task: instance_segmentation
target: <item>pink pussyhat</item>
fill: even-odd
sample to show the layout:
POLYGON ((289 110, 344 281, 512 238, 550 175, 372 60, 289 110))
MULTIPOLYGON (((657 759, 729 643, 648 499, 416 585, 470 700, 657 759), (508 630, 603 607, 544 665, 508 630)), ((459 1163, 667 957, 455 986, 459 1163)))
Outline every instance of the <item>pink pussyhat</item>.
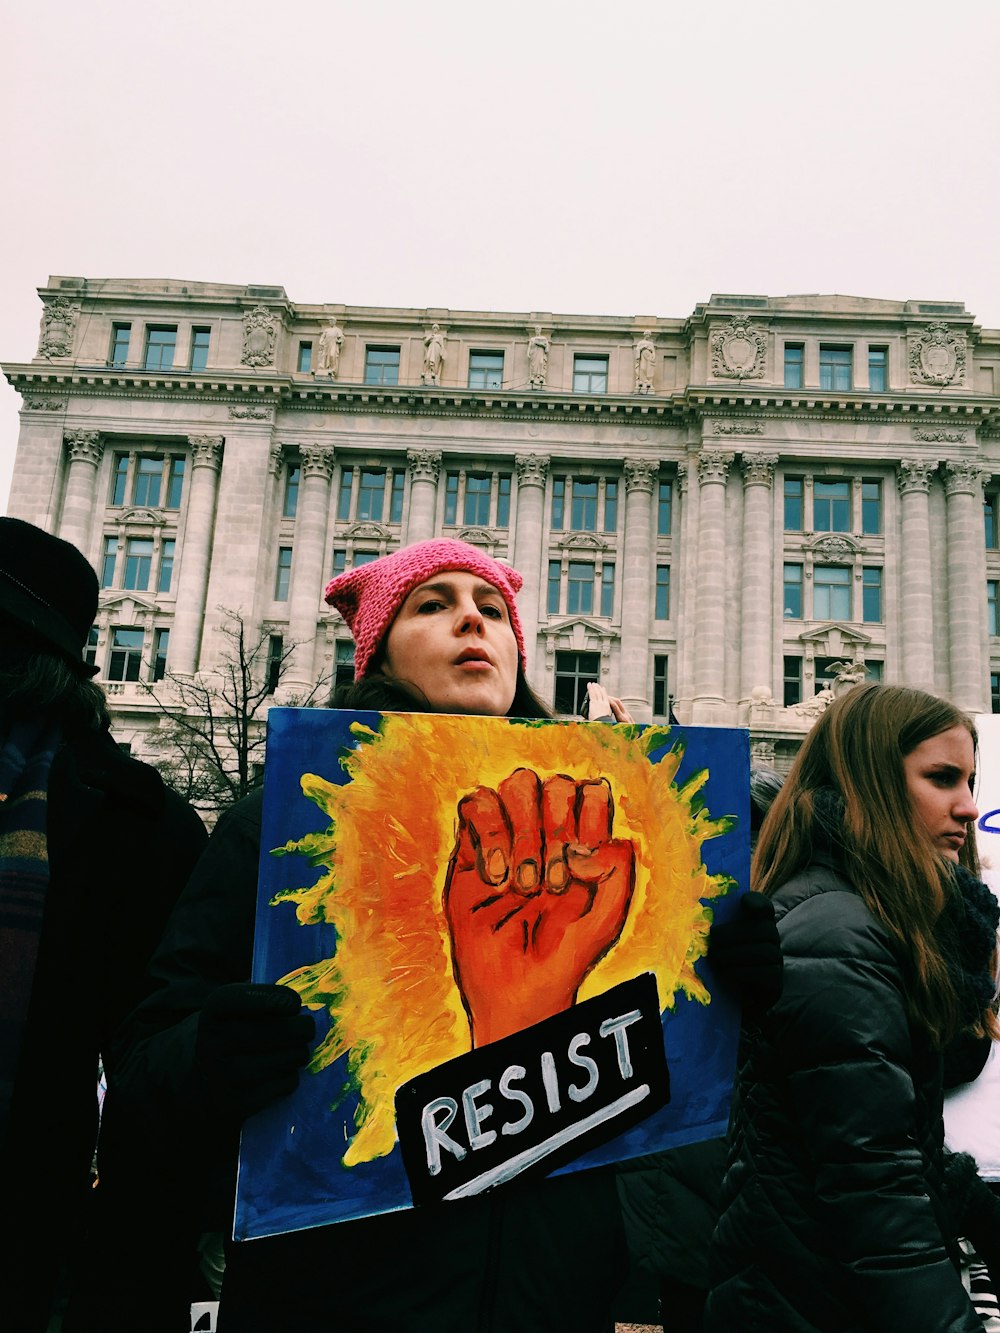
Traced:
POLYGON ((355 640, 355 680, 362 679, 373 656, 409 593, 435 575, 447 571, 462 571, 477 575, 500 592, 506 604, 517 645, 522 672, 526 670, 523 631, 515 600, 523 582, 522 574, 471 545, 454 539, 432 539, 410 545, 370 563, 342 573, 330 581, 325 590, 325 600, 343 616, 355 640))

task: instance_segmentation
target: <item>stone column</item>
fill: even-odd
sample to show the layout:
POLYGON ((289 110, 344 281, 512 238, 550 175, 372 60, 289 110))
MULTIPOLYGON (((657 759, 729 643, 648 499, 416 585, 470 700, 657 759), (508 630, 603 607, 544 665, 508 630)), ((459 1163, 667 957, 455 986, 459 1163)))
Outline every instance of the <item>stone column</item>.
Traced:
POLYGON ((410 470, 410 489, 406 531, 407 544, 432 538, 435 532, 437 485, 440 473, 442 458, 442 452, 420 449, 407 450, 407 463, 410 470))
POLYGON ((989 712, 988 669, 982 652, 986 591, 985 559, 982 511, 983 473, 975 460, 946 461, 944 467, 947 508, 948 633, 952 702, 971 713, 989 712))
POLYGON ((762 689, 771 694, 773 683, 773 572, 772 565, 774 549, 772 488, 774 468, 779 456, 773 453, 744 453, 742 459, 744 482, 744 518, 742 555, 740 701, 748 704, 755 689, 762 689))
POLYGON ((695 597, 694 683, 693 720, 695 725, 718 721, 717 714, 724 704, 726 626, 725 621, 725 502, 727 474, 734 457, 732 453, 704 448, 698 458, 699 500, 698 556, 695 597))
POLYGON ((655 550, 652 523, 652 494, 659 471, 658 461, 653 459, 629 459, 624 464, 626 503, 623 548, 623 569, 621 619, 620 681, 611 682, 610 693, 617 694, 638 722, 650 722, 652 717, 648 691, 649 663, 650 606, 653 575, 650 556, 655 550))
POLYGON ((77 430, 66 433, 65 440, 69 463, 58 535, 74 545, 89 557, 90 549, 91 522, 95 507, 95 488, 98 468, 104 448, 97 431, 77 430))
POLYGON ((306 692, 313 684, 314 644, 323 588, 328 517, 330 508, 330 482, 334 466, 334 449, 319 445, 300 445, 301 473, 294 532, 292 574, 289 599, 289 633, 291 650, 282 679, 282 696, 306 692))
POLYGON ((172 671, 178 674, 192 674, 198 669, 212 548, 219 474, 221 467, 224 441, 222 436, 193 436, 188 438, 191 449, 191 481, 185 520, 183 546, 179 553, 179 573, 176 608, 171 634, 170 651, 172 671))
POLYGON ((518 479, 516 521, 514 537, 514 564, 525 580, 517 601, 525 633, 525 644, 529 681, 534 675, 539 621, 540 591, 542 577, 545 486, 550 459, 546 456, 528 454, 516 456, 515 463, 518 479))
POLYGON ((900 598, 900 680, 903 684, 930 692, 935 690, 933 595, 931 557, 931 537, 928 496, 931 478, 938 468, 937 460, 902 459, 898 465, 896 481, 900 496, 901 521, 900 598))

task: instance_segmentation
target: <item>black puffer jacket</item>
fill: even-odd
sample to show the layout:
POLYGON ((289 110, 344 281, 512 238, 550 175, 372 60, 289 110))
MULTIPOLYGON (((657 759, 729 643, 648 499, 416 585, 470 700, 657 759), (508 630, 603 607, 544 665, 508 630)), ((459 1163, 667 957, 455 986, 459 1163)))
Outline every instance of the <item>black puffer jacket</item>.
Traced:
POLYGON ((713 1285, 705 1320, 708 1333, 895 1333, 982 1333, 953 1262, 954 1244, 942 1201, 942 1061, 907 1021, 903 968, 885 932, 847 881, 828 864, 816 863, 784 885, 775 896, 784 961, 784 994, 757 1027, 744 1029, 722 1213, 710 1254, 713 1285))

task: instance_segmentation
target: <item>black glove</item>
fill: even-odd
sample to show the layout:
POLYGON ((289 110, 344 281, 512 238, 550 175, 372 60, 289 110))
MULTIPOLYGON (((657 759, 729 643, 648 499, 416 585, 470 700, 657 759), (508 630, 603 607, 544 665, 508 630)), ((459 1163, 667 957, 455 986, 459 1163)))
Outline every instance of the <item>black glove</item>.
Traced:
POLYGON ((987 1267, 994 1292, 1000 1293, 1000 1199, 980 1176, 974 1159, 967 1154, 945 1154, 945 1190, 957 1234, 964 1237, 972 1244, 977 1256, 987 1267))
POLYGON ((302 1010, 297 992, 285 986, 251 983, 234 983, 220 987, 210 995, 200 1015, 195 1050, 195 1065, 215 1112, 241 1121, 297 1088, 299 1070, 307 1063, 316 1025, 312 1016, 302 1010))
POLYGON ((709 935, 708 959, 723 981, 751 1015, 763 1013, 780 997, 782 986, 782 956, 772 900, 758 893, 748 892, 740 900, 739 910, 730 921, 712 925, 709 935))

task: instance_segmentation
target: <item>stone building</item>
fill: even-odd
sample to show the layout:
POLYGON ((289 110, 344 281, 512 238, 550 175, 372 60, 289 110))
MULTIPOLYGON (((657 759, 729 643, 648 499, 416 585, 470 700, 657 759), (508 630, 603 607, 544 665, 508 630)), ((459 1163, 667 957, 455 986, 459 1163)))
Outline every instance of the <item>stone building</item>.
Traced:
POLYGON ((525 576, 522 602, 533 686, 561 712, 576 712, 586 680, 600 677, 643 721, 675 715, 684 724, 749 725, 756 752, 783 767, 833 689, 865 677, 925 686, 976 712, 1000 709, 1000 330, 981 330, 961 303, 815 296, 716 295, 683 318, 395 309, 291 302, 281 287, 53 277, 41 292, 41 338, 33 358, 3 368, 24 401, 9 511, 78 543, 101 574, 101 606, 90 652, 110 693, 120 737, 144 748, 143 733, 159 723, 148 689, 164 675, 212 671, 222 649, 223 607, 237 610, 267 641, 271 666, 295 644, 277 700, 324 673, 348 674, 353 650, 345 625, 320 600, 331 574, 431 534, 460 536, 515 564, 525 576))

